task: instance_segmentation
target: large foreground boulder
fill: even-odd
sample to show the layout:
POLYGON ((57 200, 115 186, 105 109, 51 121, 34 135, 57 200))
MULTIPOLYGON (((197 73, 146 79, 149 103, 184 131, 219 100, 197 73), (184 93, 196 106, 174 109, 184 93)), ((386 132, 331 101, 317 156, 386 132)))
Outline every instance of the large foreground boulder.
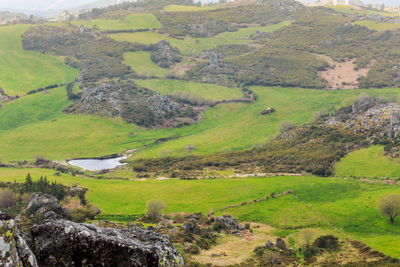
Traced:
POLYGON ((153 231, 146 230, 136 227, 120 229, 104 228, 96 227, 92 225, 75 223, 64 220, 49 220, 40 225, 35 226, 31 228, 31 247, 36 256, 38 262, 40 266, 119 266, 123 267, 132 266, 183 266, 183 259, 171 243, 166 236, 160 235, 153 231))
POLYGON ((0 211, 0 266, 9 267, 21 266, 30 267, 38 267, 35 257, 22 236, 22 234, 17 227, 14 220, 5 214, 0 211))

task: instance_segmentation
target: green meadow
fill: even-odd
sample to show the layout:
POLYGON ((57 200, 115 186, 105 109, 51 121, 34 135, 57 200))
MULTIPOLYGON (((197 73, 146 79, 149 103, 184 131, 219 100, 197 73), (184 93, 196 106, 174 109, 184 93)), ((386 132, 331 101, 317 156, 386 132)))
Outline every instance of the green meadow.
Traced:
POLYGON ((168 74, 170 70, 165 68, 160 67, 151 60, 150 55, 152 53, 143 51, 139 51, 137 52, 129 52, 124 54, 124 59, 126 64, 130 66, 136 73, 142 76, 161 77, 166 77, 168 74))
POLYGON ((173 95, 177 94, 182 95, 187 95, 199 97, 208 101, 218 101, 225 100, 238 99, 242 97, 242 93, 239 88, 231 88, 210 84, 179 80, 167 79, 148 79, 144 80, 137 80, 137 83, 142 86, 159 92, 165 95, 173 95))
POLYGON ((341 237, 354 238, 361 240, 374 248, 394 257, 400 257, 400 252, 396 246, 400 240, 400 222, 391 225, 388 220, 378 213, 379 197, 400 192, 400 187, 388 185, 376 185, 337 178, 325 178, 293 176, 282 176, 278 177, 202 180, 159 180, 149 179, 145 181, 125 180, 107 180, 68 176, 55 177, 52 170, 34 169, 22 169, 0 168, 0 181, 22 181, 29 171, 35 180, 44 174, 51 180, 56 180, 67 185, 77 183, 81 186, 89 188, 87 197, 90 202, 100 207, 103 216, 112 215, 120 215, 124 216, 143 215, 147 201, 154 199, 162 200, 167 206, 166 213, 175 212, 206 212, 214 211, 217 215, 225 213, 234 215, 241 221, 249 221, 267 223, 279 229, 285 229, 318 228, 333 231, 341 237), (265 197, 273 192, 280 193, 291 189, 295 194, 222 211, 223 207, 265 197))
MULTIPOLYGON (((204 114, 204 120, 196 124, 180 128, 146 129, 124 122, 120 119, 113 119, 94 116, 62 113, 63 109, 71 103, 66 100, 66 89, 61 87, 50 91, 50 94, 38 93, 4 104, 0 111, 0 155, 4 161, 32 160, 37 156, 42 156, 50 159, 59 160, 77 157, 90 157, 116 153, 131 149, 139 149, 134 157, 158 157, 164 155, 186 155, 188 145, 196 145, 196 154, 204 154, 247 149, 264 143, 277 134, 283 121, 289 121, 294 124, 303 124, 311 121, 313 114, 324 109, 330 111, 349 103, 361 93, 365 93, 375 96, 383 96, 390 97, 397 96, 398 89, 347 90, 343 91, 335 90, 327 91, 291 88, 269 87, 250 87, 259 98, 255 103, 237 103, 221 104, 207 110, 204 114), (266 107, 274 107, 278 112, 265 116, 260 114, 266 107), (154 142, 162 137, 170 140, 164 143, 154 142)), ((138 82, 154 90, 159 89, 161 93, 169 93, 172 86, 177 91, 186 91, 203 96, 213 88, 218 89, 212 99, 223 99, 232 93, 233 96, 241 94, 240 90, 190 82, 152 79, 138 82)))
POLYGON ((15 25, 11 26, 0 26, 0 85, 8 95, 23 95, 29 91, 50 85, 72 81, 78 75, 79 71, 64 65, 63 59, 30 51, 26 51, 22 49, 21 36, 31 25, 15 25))
POLYGON ((77 26, 82 25, 91 28, 96 28, 102 31, 112 31, 127 30, 150 29, 160 28, 162 26, 157 19, 153 14, 137 13, 138 14, 133 14, 126 17, 122 19, 104 19, 84 20, 80 20, 74 21, 71 23, 77 26))
POLYGON ((385 155, 384 148, 383 146, 371 146, 371 147, 358 150, 351 153, 347 155, 339 162, 335 166, 335 175, 346 177, 344 176, 371 177, 400 177, 400 161, 394 160, 389 157, 385 155))
POLYGON ((390 31, 395 29, 400 28, 400 25, 395 23, 379 23, 373 20, 360 20, 362 21, 357 21, 352 24, 354 24, 367 27, 368 28, 372 30, 381 31, 390 31))

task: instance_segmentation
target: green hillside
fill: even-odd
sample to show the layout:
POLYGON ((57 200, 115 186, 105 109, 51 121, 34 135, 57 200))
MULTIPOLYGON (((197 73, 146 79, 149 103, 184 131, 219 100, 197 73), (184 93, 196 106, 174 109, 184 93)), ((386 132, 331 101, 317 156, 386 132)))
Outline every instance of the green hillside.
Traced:
POLYGON ((22 95, 28 92, 28 91, 55 84, 58 84, 72 81, 78 75, 78 71, 63 64, 63 59, 41 54, 36 52, 24 51, 21 46, 21 36, 31 25, 17 25, 13 26, 4 26, 0 27, 0 39, 2 40, 0 44, 0 87, 4 88, 5 92, 10 95, 22 95))

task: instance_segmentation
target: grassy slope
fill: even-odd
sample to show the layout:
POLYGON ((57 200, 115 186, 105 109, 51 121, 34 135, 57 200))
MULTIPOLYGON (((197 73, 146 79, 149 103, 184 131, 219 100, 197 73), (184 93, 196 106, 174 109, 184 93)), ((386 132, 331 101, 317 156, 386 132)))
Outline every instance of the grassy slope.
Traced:
POLYGON ((3 160, 17 160, 26 159, 31 160, 37 155, 55 159, 63 159, 71 157, 78 157, 82 155, 88 155, 110 154, 114 151, 118 151, 127 148, 130 141, 130 137, 129 132, 137 128, 136 126, 122 122, 118 120, 90 116, 78 115, 67 115, 62 113, 62 109, 70 103, 66 100, 66 89, 62 87, 50 91, 49 95, 40 93, 24 97, 6 104, 0 110, 0 137, 2 141, 0 145, 0 154, 3 160))
POLYGON ((16 25, 14 26, 4 26, 0 27, 0 87, 4 88, 7 94, 14 95, 20 95, 32 90, 49 85, 58 83, 62 83, 73 80, 78 74, 78 70, 73 69, 63 64, 63 60, 58 58, 40 54, 36 52, 26 51, 22 49, 20 37, 26 29, 30 27, 29 25, 16 25))
POLYGON ((198 180, 191 181, 173 180, 122 181, 118 180, 99 180, 67 176, 57 177, 51 176, 55 171, 34 169, 8 169, 0 168, 1 181, 21 180, 30 171, 35 179, 42 175, 46 175, 50 178, 69 185, 75 183, 88 188, 88 199, 101 208, 104 214, 119 214, 126 215, 143 214, 146 202, 152 199, 159 199, 166 203, 167 208, 166 212, 204 212, 214 211, 218 214, 225 213, 234 215, 242 221, 253 221, 266 223, 279 228, 296 228, 313 227, 328 229, 333 225, 336 229, 337 234, 352 238, 357 238, 390 255, 400 257, 400 251, 396 245, 400 240, 400 221, 393 225, 380 215, 377 209, 380 197, 388 194, 399 193, 400 189, 396 186, 382 185, 374 185, 359 182, 333 178, 297 177, 282 177, 235 179, 198 180), (293 189, 297 197, 290 195, 279 198, 226 210, 221 212, 222 207, 264 197, 274 192, 278 193, 293 189))
POLYGON ((370 29, 378 31, 388 31, 393 30, 397 28, 400 28, 400 26, 399 24, 391 23, 379 23, 375 21, 371 20, 363 20, 355 22, 352 24, 358 24, 356 25, 364 26, 370 29))
POLYGON ((237 39, 233 39, 211 38, 194 38, 178 39, 171 37, 158 33, 149 31, 149 32, 124 33, 112 34, 108 36, 118 41, 124 41, 143 44, 147 45, 156 43, 160 41, 165 40, 169 41, 173 46, 178 48, 182 53, 186 55, 190 55, 194 53, 198 53, 204 50, 210 49, 218 45, 227 44, 232 44, 249 43, 250 40, 237 39))
POLYGON ((92 28, 95 26, 101 31, 120 30, 127 30, 150 29, 159 28, 162 26, 157 19, 153 14, 137 13, 139 14, 134 14, 127 17, 123 19, 117 19, 109 20, 97 19, 88 21, 84 20, 73 21, 72 23, 77 26, 82 25, 92 28))
MULTIPOLYGON (((377 96, 383 95, 390 96, 397 95, 398 89, 328 91, 288 88, 251 87, 258 97, 258 101, 252 104, 236 103, 219 105, 206 111, 205 118, 202 122, 186 127, 148 130, 114 119, 80 115, 67 115, 62 113, 63 107, 67 105, 65 89, 61 88, 50 91, 51 95, 36 94, 5 104, 0 110, 0 137, 2 141, 0 145, 0 154, 3 160, 31 160, 37 155, 59 160, 74 157, 88 157, 109 154, 135 148, 148 147, 139 151, 137 157, 156 157, 170 153, 176 155, 183 155, 188 151, 184 148, 189 145, 196 145, 196 153, 205 154, 231 150, 247 149, 264 142, 279 131, 279 127, 283 120, 298 124, 310 122, 313 113, 323 109, 342 106, 346 102, 364 92, 377 96), (276 108, 277 112, 268 116, 264 116, 259 113, 269 106, 276 108), (161 138, 174 138, 164 143, 154 144, 154 141, 161 138)), ((190 90, 194 90, 198 84, 189 82, 173 81, 183 89, 186 85, 190 90)), ((157 80, 150 80, 153 86, 157 85, 157 80)))
POLYGON ((148 88, 155 90, 165 95, 171 95, 175 93, 186 93, 192 95, 201 97, 206 100, 215 101, 223 100, 238 99, 242 97, 241 89, 235 88, 231 88, 210 84, 201 83, 184 81, 180 80, 156 79, 148 79, 146 80, 138 80, 137 83, 142 86, 148 88))
POLYGON ((216 36, 217 38, 230 39, 248 38, 251 35, 258 31, 265 32, 272 32, 280 29, 284 27, 288 26, 293 22, 289 21, 284 21, 279 23, 271 25, 260 27, 251 27, 239 29, 238 31, 234 32, 229 32, 221 33, 216 36))
POLYGON ((394 161, 384 154, 384 146, 371 146, 371 147, 363 149, 350 153, 339 162, 335 166, 335 174, 339 176, 346 176, 369 177, 400 177, 400 162, 394 161))
POLYGON ((151 60, 150 56, 151 52, 140 51, 138 52, 129 52, 124 54, 124 58, 127 65, 128 65, 136 72, 140 75, 145 76, 166 77, 169 72, 169 69, 163 68, 160 67, 151 60))
POLYGON ((327 6, 325 7, 331 8, 341 13, 347 14, 364 15, 368 16, 369 15, 380 15, 386 17, 395 17, 400 15, 393 13, 382 11, 372 10, 364 9, 360 10, 351 6, 341 5, 337 5, 339 6, 327 6))
MULTIPOLYGON (((149 146, 135 155, 139 157, 157 157, 168 153, 174 155, 181 155, 185 153, 187 144, 196 146, 196 153, 205 154, 233 150, 247 149, 258 144, 266 142, 268 138, 278 133, 282 121, 289 121, 295 124, 301 124, 311 121, 313 113, 323 109, 332 110, 332 107, 342 106, 362 93, 392 96, 397 94, 398 89, 364 90, 327 91, 289 88, 250 87, 258 97, 257 102, 250 104, 236 103, 221 105, 209 110, 205 114, 206 120, 200 123, 179 129, 169 129, 159 130, 157 136, 162 137, 178 137, 167 142, 149 146), (278 111, 265 117, 259 113, 269 106, 274 108, 278 111)), ((138 131, 137 138, 147 138, 138 131)))

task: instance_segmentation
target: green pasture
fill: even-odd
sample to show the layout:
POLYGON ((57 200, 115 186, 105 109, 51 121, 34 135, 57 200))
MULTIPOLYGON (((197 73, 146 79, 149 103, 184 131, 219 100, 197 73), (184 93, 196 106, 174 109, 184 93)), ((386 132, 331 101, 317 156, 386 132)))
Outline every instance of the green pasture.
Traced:
POLYGON ((202 180, 159 180, 149 179, 145 181, 113 180, 107 180, 68 176, 54 177, 54 170, 0 168, 0 181, 22 181, 28 172, 36 179, 45 174, 50 180, 56 180, 67 185, 78 184, 89 189, 87 196, 90 202, 98 206, 102 211, 102 215, 116 215, 129 216, 140 215, 144 213, 146 202, 153 199, 160 199, 167 205, 166 213, 175 212, 201 212, 205 213, 213 211, 217 214, 231 214, 241 221, 249 221, 266 223, 281 229, 319 228, 333 230, 338 236, 358 239, 366 243, 373 248, 395 257, 400 257, 400 251, 396 245, 400 240, 400 220, 392 225, 388 220, 379 214, 378 207, 380 197, 400 192, 400 188, 396 186, 378 184, 376 185, 337 178, 327 178, 286 176, 263 178, 253 178, 202 180), (281 193, 291 189, 295 194, 222 211, 223 207, 265 197, 273 192, 281 193))
POLYGON ((79 71, 64 65, 63 59, 30 51, 26 51, 22 49, 21 36, 31 25, 14 25, 10 26, 0 26, 0 85, 8 95, 23 95, 29 91, 50 85, 68 82, 72 80, 78 75, 79 71))
POLYGON ((71 22, 76 26, 83 25, 90 28, 96 28, 101 31, 111 31, 130 30, 147 29, 151 29, 160 28, 161 24, 153 14, 141 13, 136 13, 120 19, 105 19, 83 20, 79 20, 71 22))
MULTIPOLYGON (((251 87, 251 90, 259 97, 255 103, 237 103, 221 104, 207 110, 202 121, 192 125, 180 128, 146 129, 124 122, 120 119, 112 119, 103 117, 77 114, 65 114, 61 111, 71 103, 66 100, 65 87, 49 90, 49 94, 38 93, 4 104, 0 111, 0 154, 3 161, 32 160, 37 156, 58 160, 77 157, 90 157, 116 153, 131 149, 139 149, 134 157, 158 157, 166 155, 187 155, 187 145, 193 145, 197 148, 194 153, 205 154, 247 149, 264 143, 277 134, 283 121, 289 121, 294 124, 302 124, 311 121, 313 114, 324 109, 331 111, 346 104, 350 104, 352 100, 362 93, 378 96, 394 97, 398 95, 398 89, 341 90, 319 90, 273 87, 251 87), (260 114, 266 107, 274 107, 278 112, 266 116, 260 114), (155 141, 165 137, 167 142, 161 143, 155 141)), ((169 90, 187 90, 202 95, 215 90, 212 94, 214 99, 224 98, 231 94, 235 96, 241 93, 239 89, 234 89, 190 82, 162 80, 142 81, 149 88, 163 93, 169 90)))
POLYGON ((139 52, 129 52, 124 54, 124 59, 126 64, 132 68, 135 72, 142 76, 159 77, 166 77, 168 74, 170 70, 165 68, 160 67, 152 61, 150 57, 151 53, 149 52, 141 51, 137 51, 139 52))
POLYGON ((336 176, 346 176, 369 177, 400 177, 400 161, 392 159, 388 156, 385 155, 384 148, 383 146, 371 146, 371 147, 358 150, 351 153, 342 158, 340 162, 336 163, 334 171, 336 176))

